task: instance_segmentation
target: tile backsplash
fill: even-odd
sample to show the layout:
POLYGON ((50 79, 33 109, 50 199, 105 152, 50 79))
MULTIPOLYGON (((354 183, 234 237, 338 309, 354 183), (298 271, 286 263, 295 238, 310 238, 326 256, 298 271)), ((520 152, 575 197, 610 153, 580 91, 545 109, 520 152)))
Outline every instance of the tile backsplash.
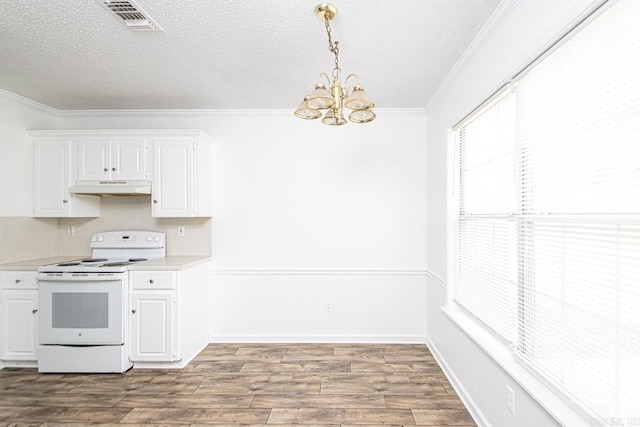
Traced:
POLYGON ((0 217, 0 264, 56 256, 83 256, 90 255, 91 251, 89 244, 92 235, 97 232, 119 230, 146 230, 166 233, 167 255, 199 255, 212 256, 212 218, 152 218, 151 213, 151 202, 149 196, 124 197, 120 196, 103 196, 101 200, 101 218, 59 218, 0 217), (185 236, 177 237, 177 226, 185 226, 185 236), (68 236, 68 226, 74 226, 74 236, 68 236))
POLYGON ((145 230, 162 232, 166 233, 167 255, 205 255, 210 256, 212 251, 212 218, 155 218, 151 216, 151 205, 150 196, 101 196, 101 216, 97 218, 59 218, 58 227, 59 255, 88 255, 91 251, 89 247, 91 236, 95 233, 104 231, 125 230, 145 230), (185 226, 186 232, 184 237, 177 237, 177 226, 185 226), (68 226, 74 226, 75 236, 68 236, 68 226))
POLYGON ((55 256, 58 254, 58 218, 52 218, 7 217, 0 217, 0 263, 8 263, 18 261, 55 256))

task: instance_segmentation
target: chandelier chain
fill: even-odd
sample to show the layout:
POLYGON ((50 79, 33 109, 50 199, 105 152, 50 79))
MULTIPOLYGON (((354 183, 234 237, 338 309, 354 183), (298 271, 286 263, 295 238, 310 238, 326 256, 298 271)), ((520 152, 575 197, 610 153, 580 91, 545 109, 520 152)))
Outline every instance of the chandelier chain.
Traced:
POLYGON ((331 35, 331 29, 328 17, 325 17, 325 26, 328 38, 329 46, 329 50, 334 54, 335 58, 334 60, 335 66, 332 72, 332 76, 337 79, 340 75, 341 70, 339 66, 339 62, 338 53, 339 55, 338 41, 333 42, 331 35))

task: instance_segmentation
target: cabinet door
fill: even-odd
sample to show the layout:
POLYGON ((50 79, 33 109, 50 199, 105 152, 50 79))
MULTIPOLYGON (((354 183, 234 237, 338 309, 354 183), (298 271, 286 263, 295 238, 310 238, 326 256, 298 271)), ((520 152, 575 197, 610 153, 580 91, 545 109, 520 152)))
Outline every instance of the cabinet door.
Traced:
POLYGON ((148 145, 146 139, 133 139, 116 139, 112 140, 111 149, 111 178, 114 180, 148 180, 149 176, 147 166, 147 159, 148 145))
POLYGON ((69 185, 69 158, 70 144, 68 140, 59 139, 57 140, 35 141, 34 146, 34 217, 63 217, 68 216, 70 195, 68 191, 69 185))
POLYGON ((153 204, 152 213, 154 217, 191 217, 196 215, 194 207, 194 158, 195 142, 190 139, 168 140, 156 141, 154 145, 154 156, 152 194, 153 204))
POLYGON ((28 291, 15 291, 2 291, 1 297, 2 301, 2 347, 1 358, 4 360, 37 360, 37 347, 38 343, 37 326, 38 324, 37 313, 38 298, 36 290, 28 291))
POLYGON ((78 142, 78 180, 109 180, 111 175, 111 160, 110 139, 80 139, 78 142))
POLYGON ((172 361, 177 360, 176 341, 176 309, 175 292, 132 292, 131 317, 131 361, 172 361))
POLYGON ((69 194, 69 188, 72 176, 72 153, 72 141, 59 138, 45 138, 34 140, 34 176, 33 217, 100 217, 100 196, 69 194))

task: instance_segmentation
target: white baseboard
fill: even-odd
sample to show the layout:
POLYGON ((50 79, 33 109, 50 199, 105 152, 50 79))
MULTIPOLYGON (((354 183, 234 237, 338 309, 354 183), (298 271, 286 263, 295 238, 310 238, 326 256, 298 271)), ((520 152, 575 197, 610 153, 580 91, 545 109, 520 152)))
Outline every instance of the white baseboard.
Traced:
POLYGON ((346 343, 403 344, 426 344, 426 336, 402 335, 383 336, 373 335, 313 335, 309 336, 303 335, 211 335, 210 340, 211 343, 346 343))
POLYGON ((490 424, 474 401, 464 387, 459 381, 444 359, 439 352, 437 348, 427 336, 426 341, 426 345, 436 360, 438 364, 447 378, 462 401, 470 414, 479 427, 490 427, 490 424))
POLYGON ((37 361, 4 361, 0 362, 0 369, 7 368, 37 368, 37 361))

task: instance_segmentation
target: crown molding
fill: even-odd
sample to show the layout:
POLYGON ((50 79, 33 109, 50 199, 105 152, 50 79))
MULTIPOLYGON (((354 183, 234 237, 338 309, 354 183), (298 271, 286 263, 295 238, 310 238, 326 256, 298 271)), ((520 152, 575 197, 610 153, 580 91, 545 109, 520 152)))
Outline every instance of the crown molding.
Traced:
MULTIPOLYGON (((154 115, 187 115, 192 116, 196 115, 209 116, 222 115, 271 114, 275 115, 292 114, 293 108, 289 109, 108 109, 74 110, 63 110, 54 108, 22 96, 0 88, 0 95, 36 109, 59 116, 128 116, 137 115, 141 116, 154 115)), ((375 108, 379 112, 401 114, 426 114, 425 107, 406 107, 404 108, 375 108)))
MULTIPOLYGON (((111 110, 107 109, 95 110, 54 110, 59 114, 65 116, 85 116, 124 115, 128 116, 135 115, 187 115, 191 116, 198 115, 206 116, 217 115, 242 115, 251 114, 264 115, 268 114, 279 115, 292 115, 293 108, 289 109, 115 109, 111 110)), ((412 107, 410 108, 376 108, 377 112, 408 114, 425 114, 426 110, 422 107, 412 107)))
POLYGON ((46 112, 52 114, 59 115, 60 111, 58 110, 30 99, 6 90, 0 88, 0 94, 7 98, 15 101, 27 106, 46 112))
POLYGON ((480 50, 495 33, 511 14, 516 7, 523 0, 503 0, 498 5, 489 18, 480 29, 440 83, 427 102, 425 106, 425 110, 429 110, 435 101, 453 79, 458 75, 461 70, 465 69, 471 60, 474 59, 480 50))
MULTIPOLYGON (((612 4, 618 0, 574 0, 573 4, 535 40, 528 46, 510 63, 502 70, 505 71, 503 78, 488 93, 494 92, 517 75, 539 57, 559 42, 564 36, 607 3, 612 4)), ((452 80, 456 78, 458 74, 468 66, 482 48, 509 17, 522 0, 503 0, 492 14, 436 89, 425 106, 426 112, 430 109, 452 80)))

